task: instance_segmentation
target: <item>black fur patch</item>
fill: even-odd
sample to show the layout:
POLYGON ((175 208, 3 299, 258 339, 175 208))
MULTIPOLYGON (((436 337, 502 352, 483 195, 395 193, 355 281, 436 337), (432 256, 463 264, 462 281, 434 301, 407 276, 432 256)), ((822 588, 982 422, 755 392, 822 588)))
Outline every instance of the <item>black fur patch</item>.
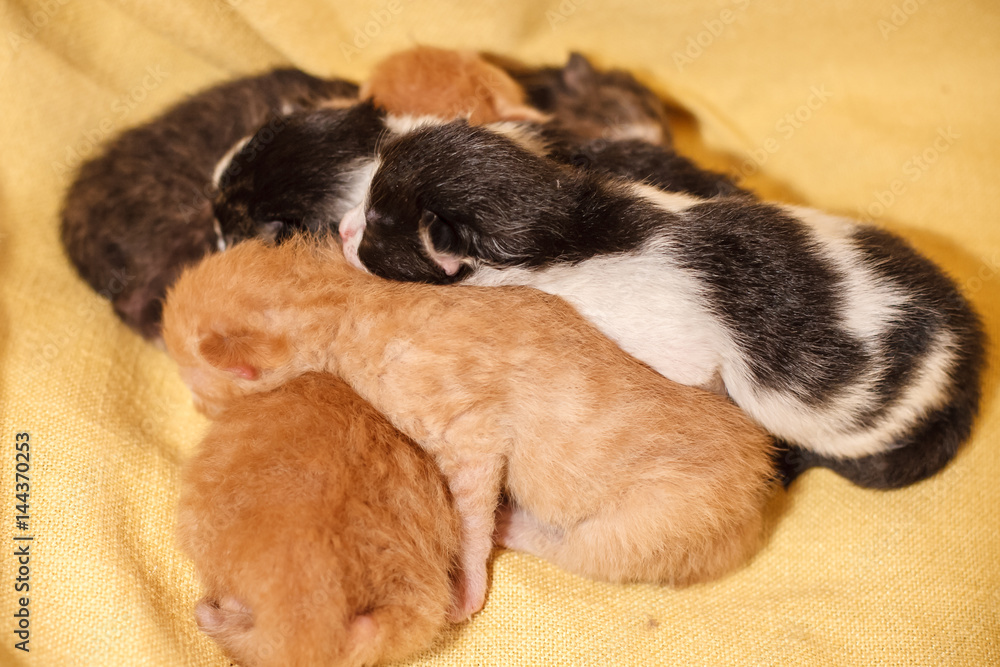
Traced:
POLYGON ((347 202, 344 198, 353 169, 361 159, 374 157, 377 142, 385 130, 383 113, 370 104, 360 104, 344 109, 333 109, 297 114, 277 119, 260 129, 234 157, 220 179, 220 193, 215 202, 215 213, 228 244, 271 233, 268 227, 278 222, 281 226, 277 241, 299 230, 307 230, 315 233, 337 228, 341 218, 356 202, 347 202))
POLYGON ((539 245, 564 245, 535 224, 539 218, 569 227, 568 214, 574 198, 569 186, 576 173, 531 153, 496 133, 460 122, 421 129, 386 143, 380 152, 381 165, 370 185, 366 215, 366 229, 359 247, 359 258, 373 272, 392 279, 407 274, 408 279, 439 283, 451 282, 467 275, 467 268, 450 278, 425 255, 419 240, 420 220, 428 210, 456 233, 455 243, 469 249, 470 254, 486 261, 517 263, 537 259, 539 245))
POLYGON ((817 405, 857 379, 871 361, 862 344, 839 325, 844 304, 837 287, 843 278, 817 251, 807 228, 775 207, 739 199, 704 203, 687 210, 683 224, 675 226, 670 236, 677 246, 676 258, 682 266, 696 272, 707 288, 712 308, 740 347, 756 381, 770 389, 788 391, 808 404, 817 405))
POLYGON ((543 131, 543 136, 549 147, 549 156, 558 161, 575 167, 646 184, 670 192, 683 192, 702 198, 741 195, 752 198, 753 194, 737 186, 728 176, 699 167, 694 162, 671 149, 637 140, 608 141, 603 139, 581 142, 561 133, 558 129, 547 126, 543 131))
POLYGON ((664 104, 654 92, 640 83, 627 71, 616 69, 602 71, 597 69, 580 53, 572 53, 565 66, 534 69, 515 66, 511 63, 499 62, 524 89, 531 105, 540 110, 553 115, 557 124, 576 136, 588 139, 603 139, 637 125, 659 127, 662 133, 662 144, 669 147, 671 140, 664 104))

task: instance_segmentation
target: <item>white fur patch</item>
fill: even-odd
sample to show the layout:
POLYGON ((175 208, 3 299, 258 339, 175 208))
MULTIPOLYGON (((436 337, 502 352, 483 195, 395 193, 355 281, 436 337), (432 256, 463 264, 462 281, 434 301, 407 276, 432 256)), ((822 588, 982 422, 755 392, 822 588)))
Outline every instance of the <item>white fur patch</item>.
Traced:
POLYGON ((326 99, 316 104, 316 109, 331 109, 338 110, 348 108, 357 104, 359 99, 348 97, 335 97, 326 99))
POLYGON ((342 240, 342 249, 345 257, 351 265, 363 271, 368 272, 359 259, 358 248, 363 236, 366 225, 365 213, 368 202, 368 195, 372 179, 380 167, 381 161, 377 158, 363 158, 352 165, 342 200, 348 208, 339 221, 338 230, 342 240))
POLYGON ((652 186, 639 183, 634 183, 629 186, 635 195, 652 203, 662 209, 674 213, 679 213, 692 206, 703 203, 706 201, 693 195, 681 193, 664 191, 652 186))
POLYGON ((424 127, 429 127, 443 125, 449 122, 449 120, 430 115, 393 115, 391 114, 386 116, 384 123, 391 133, 398 135, 403 135, 408 134, 424 127))
POLYGON ((220 223, 217 219, 213 218, 213 228, 216 235, 216 247, 219 252, 225 251, 227 247, 226 241, 223 234, 220 223))
POLYGON ((358 254, 358 248, 363 235, 366 224, 364 202, 357 205, 345 214, 341 220, 338 229, 342 242, 342 251, 349 264, 363 271, 368 272, 360 261, 358 254))
POLYGON ((661 145, 663 138, 663 129, 658 123, 643 122, 641 123, 629 123, 621 125, 611 126, 604 137, 613 141, 634 140, 638 140, 655 145, 661 145))
POLYGON ((343 194, 341 198, 350 208, 354 208, 357 204, 368 204, 368 192, 373 178, 381 163, 379 158, 361 158, 352 163, 348 169, 345 181, 343 194))
POLYGON ((249 135, 239 140, 232 148, 231 147, 216 165, 213 171, 212 178, 213 185, 218 188, 221 177, 230 164, 234 156, 251 140, 253 135, 249 135))
POLYGON ((537 156, 546 157, 548 153, 546 144, 539 135, 535 126, 521 122, 511 121, 503 121, 488 124, 484 127, 506 137, 521 147, 537 156))
POLYGON ((700 295, 701 289, 695 276, 671 266, 669 258, 653 247, 634 254, 597 257, 571 266, 563 264, 537 270, 513 268, 495 269, 481 266, 466 282, 479 285, 527 285, 564 298, 584 316, 627 352, 648 364, 663 375, 679 383, 711 389, 717 384, 717 374, 727 350, 732 345, 716 319, 705 309, 706 301, 700 295))
POLYGON ((947 397, 943 391, 954 360, 954 348, 947 334, 934 343, 895 404, 870 428, 857 429, 853 427, 853 416, 872 405, 875 399, 872 377, 861 380, 821 407, 809 407, 788 394, 758 389, 749 380, 742 382, 732 377, 727 378, 727 386, 734 399, 747 413, 775 435, 822 454, 835 457, 852 458, 886 451, 891 443, 909 429, 921 416, 941 405, 947 397))

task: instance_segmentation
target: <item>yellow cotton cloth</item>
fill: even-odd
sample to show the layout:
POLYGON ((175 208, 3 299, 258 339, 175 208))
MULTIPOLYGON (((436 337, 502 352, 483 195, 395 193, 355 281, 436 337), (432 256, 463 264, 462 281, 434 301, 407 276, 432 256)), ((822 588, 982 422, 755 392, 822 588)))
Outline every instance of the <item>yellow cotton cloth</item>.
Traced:
MULTIPOLYGON (((379 58, 417 43, 494 51, 536 64, 561 64, 570 50, 581 50, 600 65, 628 68, 674 103, 678 147, 705 165, 741 172, 760 195, 870 219, 905 236, 954 275, 981 313, 993 340, 1000 330, 1000 123, 1000 5, 992 1, 844 0, 812 4, 785 0, 517 0, 474 3, 442 0, 2 0, 0 15, 0 552, 0 664, 30 667, 228 665, 191 619, 199 586, 172 537, 180 467, 205 429, 169 359, 117 321, 108 304, 77 277, 59 248, 57 212, 74 167, 113 134, 146 121, 183 96, 223 80, 281 65, 361 80, 379 58), (16 537, 30 535, 30 654, 15 648, 18 609, 16 537), (15 437, 30 434, 29 529, 16 528, 15 437)), ((766 546, 749 566, 717 582, 680 591, 652 585, 617 586, 580 579, 532 557, 506 552, 496 558, 487 608, 471 622, 453 629, 413 665, 983 665, 1000 663, 1000 461, 998 453, 997 356, 991 349, 981 417, 971 441, 947 469, 924 483, 893 492, 865 491, 822 469, 805 474, 774 513, 779 520, 766 546)))

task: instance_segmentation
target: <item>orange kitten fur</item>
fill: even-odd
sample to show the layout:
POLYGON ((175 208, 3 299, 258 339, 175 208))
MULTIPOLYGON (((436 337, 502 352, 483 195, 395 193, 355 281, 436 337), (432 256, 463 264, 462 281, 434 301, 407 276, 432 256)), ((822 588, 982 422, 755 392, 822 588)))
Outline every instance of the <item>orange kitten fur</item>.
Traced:
POLYGON ((499 534, 503 545, 538 555, 576 573, 612 581, 654 581, 683 585, 719 577, 747 560, 759 545, 764 504, 772 489, 771 439, 724 397, 669 381, 619 349, 559 298, 524 287, 437 286, 386 281, 351 268, 335 245, 292 240, 274 249, 252 240, 210 258, 184 274, 169 293, 164 313, 166 345, 203 409, 210 412, 233 396, 267 389, 310 369, 335 372, 433 456, 447 479, 462 523, 462 578, 453 619, 465 618, 483 606, 496 507, 504 485, 514 505, 499 534))
POLYGON ((458 553, 458 523, 442 479, 430 458, 336 377, 326 374, 305 374, 269 392, 237 398, 220 415, 184 472, 178 531, 182 548, 192 559, 208 593, 195 612, 200 627, 243 667, 267 666, 359 665, 400 658, 427 647, 444 625, 451 600, 450 574, 458 553))
POLYGON ((446 118, 467 117, 470 123, 481 124, 505 120, 525 120, 543 122, 547 116, 527 105, 524 90, 502 69, 489 63, 473 51, 457 51, 424 46, 420 46, 393 54, 376 65, 369 80, 362 85, 360 96, 362 100, 372 98, 375 104, 394 114, 429 115, 446 118))

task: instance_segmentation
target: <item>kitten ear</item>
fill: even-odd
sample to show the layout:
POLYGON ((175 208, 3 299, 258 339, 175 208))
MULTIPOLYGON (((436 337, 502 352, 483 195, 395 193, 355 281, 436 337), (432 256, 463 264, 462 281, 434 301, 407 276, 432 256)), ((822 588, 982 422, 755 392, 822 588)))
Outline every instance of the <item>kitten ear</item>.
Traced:
POLYGON ((448 276, 454 276, 462 266, 462 261, 458 258, 454 256, 445 254, 439 254, 432 259, 443 269, 448 276))
POLYGON ((462 266, 464 254, 461 250, 461 239, 453 227, 431 211, 425 210, 422 215, 419 225, 421 239, 428 257, 444 270, 448 276, 454 276, 462 266))
POLYGON ((282 221, 276 220, 258 224, 258 236, 267 243, 280 243, 283 239, 282 237, 287 235, 285 232, 286 224, 282 221))
POLYGON ((348 628, 347 647, 347 654, 355 661, 366 664, 372 663, 383 650, 381 646, 383 639, 380 626, 373 613, 359 615, 350 621, 348 628))
POLYGON ((536 123, 544 123, 550 120, 551 116, 525 104, 517 104, 505 99, 497 98, 493 102, 494 111, 498 117, 504 120, 517 121, 526 121, 536 123))
POLYGON ((573 52, 562 71, 562 79, 567 88, 571 91, 580 94, 587 92, 593 85, 596 74, 596 71, 591 64, 588 59, 578 52, 573 52))
POLYGON ((198 603, 195 609, 195 619, 200 630, 213 637, 238 635, 252 631, 254 624, 253 614, 251 610, 234 598, 226 597, 220 600, 204 598, 198 603))
POLYGON ((286 361, 291 353, 286 339, 274 337, 261 332, 249 332, 225 335, 214 331, 203 337, 199 345, 199 350, 205 361, 216 368, 226 371, 246 380, 258 380, 261 370, 273 368, 286 361))

